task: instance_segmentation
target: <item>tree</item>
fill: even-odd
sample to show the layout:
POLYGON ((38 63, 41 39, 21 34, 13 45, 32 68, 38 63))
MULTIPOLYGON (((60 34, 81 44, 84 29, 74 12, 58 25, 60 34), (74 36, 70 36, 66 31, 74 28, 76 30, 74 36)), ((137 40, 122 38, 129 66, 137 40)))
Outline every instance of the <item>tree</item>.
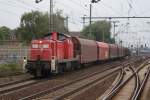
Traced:
POLYGON ((91 31, 92 34, 89 33, 89 28, 90 26, 87 26, 83 28, 82 33, 83 36, 89 39, 95 39, 97 41, 103 41, 113 43, 114 41, 115 40, 111 38, 111 31, 110 33, 111 29, 111 25, 108 21, 102 20, 104 21, 97 21, 91 24, 91 30, 92 32, 91 31))
POLYGON ((59 32, 63 33, 61 32, 66 33, 68 34, 68 30, 69 31, 65 25, 65 20, 66 20, 62 15, 62 10, 57 10, 55 14, 53 14, 52 18, 53 16, 53 21, 54 31, 59 32))
MULTIPOLYGON (((25 13, 23 14, 21 18, 21 20, 20 27, 16 29, 17 37, 21 40, 28 42, 29 42, 34 38, 38 38, 43 36, 43 34, 45 34, 49 32, 49 14, 47 13, 45 13, 37 11, 31 11, 33 12, 25 13)), ((53 25, 55 30, 53 31, 61 32, 65 32, 68 30, 65 27, 64 23, 64 19, 61 14, 61 11, 57 11, 56 13, 52 15, 52 16, 54 20, 54 25, 53 25)))
POLYGON ((8 27, 4 26, 0 27, 0 40, 5 40, 9 39, 10 29, 8 27))

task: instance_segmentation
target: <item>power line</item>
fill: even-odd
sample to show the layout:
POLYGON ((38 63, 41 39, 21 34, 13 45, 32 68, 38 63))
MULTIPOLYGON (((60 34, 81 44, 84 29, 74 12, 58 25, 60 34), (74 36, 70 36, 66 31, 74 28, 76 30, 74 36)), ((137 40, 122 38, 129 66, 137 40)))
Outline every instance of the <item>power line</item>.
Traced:
MULTIPOLYGON (((142 16, 140 17, 132 16, 134 17, 92 17, 92 19, 149 19, 150 17, 145 17, 147 16, 143 17, 142 16)), ((89 17, 86 17, 84 18, 89 19, 89 17)))
POLYGON ((14 12, 8 11, 10 10, 2 9, 0 7, 0 11, 8 14, 14 15, 18 17, 20 15, 14 12))
POLYGON ((73 0, 69 0, 74 4, 75 4, 80 7, 81 7, 86 10, 89 10, 87 8, 76 1, 73 0))
POLYGON ((139 4, 139 0, 136 0, 136 6, 138 7, 138 11, 142 14, 143 14, 141 10, 141 4, 139 4))
MULTIPOLYGON (((71 10, 71 13, 68 13, 67 16, 68 16, 73 20, 74 20, 79 23, 81 23, 79 19, 74 17, 70 17, 72 16, 74 11, 72 10, 75 9, 71 6, 59 1, 59 2, 56 3, 62 5, 67 8, 69 7, 70 9, 68 10, 71 10)), ((77 13, 77 10, 76 11, 77 13)))
MULTIPOLYGON (((12 7, 23 10, 26 10, 24 9, 28 10, 32 8, 31 5, 29 8, 29 5, 24 2, 22 2, 22 4, 25 6, 18 5, 18 3, 13 1, 7 1, 3 2, 5 1, 0 1, 0 4, 3 4, 7 6, 12 7), (28 5, 28 6, 27 7, 27 5, 28 5), (19 6, 19 7, 18 8, 18 6, 19 6)), ((10 13, 18 17, 19 16, 21 16, 17 13, 12 11, 10 11, 6 9, 1 9, 1 12, 8 13, 10 13)), ((20 0, 16 0, 19 1, 21 3, 21 1, 20 0)))
POLYGON ((116 11, 113 7, 109 5, 104 3, 105 2, 99 2, 101 3, 106 7, 113 11, 113 12, 117 14, 122 15, 120 12, 116 11))
POLYGON ((150 12, 150 9, 143 11, 142 14, 145 14, 150 12))
POLYGON ((128 17, 129 15, 129 13, 133 10, 136 16, 137 14, 133 5, 133 1, 132 0, 128 1, 130 0, 127 1, 129 6, 128 17), (131 1, 131 2, 130 3, 130 1, 131 1))
MULTIPOLYGON (((0 1, 0 3, 5 5, 8 6, 13 7, 19 9, 17 8, 21 9, 18 7, 18 5, 16 6, 13 1, 11 4, 9 1, 5 2, 4 1, 0 1)), ((20 6, 22 10, 23 8, 24 10, 24 8, 21 7, 23 6, 20 6)), ((25 10, 26 9, 27 9, 26 7, 25 10)))
MULTIPOLYGON (((56 3, 62 5, 69 10, 71 10, 72 13, 74 9, 75 8, 62 2, 58 2, 56 3), (71 9, 68 9, 69 8, 71 9)), ((78 12, 76 9, 75 12, 78 12)))
POLYGON ((31 5, 21 0, 16 0, 18 1, 24 5, 32 9, 33 9, 33 8, 38 10, 38 8, 33 6, 34 5, 31 5))
POLYGON ((39 8, 33 7, 34 6, 23 1, 25 1, 17 0, 17 1, 15 0, 15 1, 12 1, 12 0, 11 1, 10 0, 6 2, 10 4, 14 4, 16 6, 17 5, 17 6, 20 6, 21 8, 24 7, 25 9, 33 9, 34 8, 34 9, 38 9, 39 8), (19 4, 21 4, 19 5, 19 4), (24 5, 22 6, 22 5, 24 5), (16 1, 16 2, 15 2, 16 1), (17 2, 18 1, 18 2, 17 2))

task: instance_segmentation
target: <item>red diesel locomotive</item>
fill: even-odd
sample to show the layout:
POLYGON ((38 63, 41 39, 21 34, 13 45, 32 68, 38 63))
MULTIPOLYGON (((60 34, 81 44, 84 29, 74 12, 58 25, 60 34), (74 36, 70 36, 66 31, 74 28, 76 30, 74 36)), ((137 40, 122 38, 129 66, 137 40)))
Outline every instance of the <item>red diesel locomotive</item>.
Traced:
POLYGON ((72 37, 68 35, 60 33, 54 32, 47 34, 44 37, 44 38, 36 40, 32 40, 31 44, 31 48, 29 50, 29 55, 27 61, 26 68, 29 73, 37 77, 40 77, 45 76, 51 73, 55 73, 55 74, 70 70, 77 69, 81 67, 81 65, 88 63, 106 60, 119 58, 122 57, 129 55, 129 51, 127 48, 121 47, 117 45, 113 44, 109 44, 92 40, 84 39, 76 37, 72 37))

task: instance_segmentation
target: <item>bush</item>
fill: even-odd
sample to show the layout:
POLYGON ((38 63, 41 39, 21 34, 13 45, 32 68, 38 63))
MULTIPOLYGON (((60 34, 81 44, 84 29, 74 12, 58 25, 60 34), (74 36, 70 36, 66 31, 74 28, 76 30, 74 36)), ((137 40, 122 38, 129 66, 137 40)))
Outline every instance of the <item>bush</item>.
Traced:
POLYGON ((19 64, 13 63, 9 63, 7 64, 0 64, 0 72, 11 72, 16 71, 14 72, 19 71, 21 70, 21 66, 20 68, 19 64))

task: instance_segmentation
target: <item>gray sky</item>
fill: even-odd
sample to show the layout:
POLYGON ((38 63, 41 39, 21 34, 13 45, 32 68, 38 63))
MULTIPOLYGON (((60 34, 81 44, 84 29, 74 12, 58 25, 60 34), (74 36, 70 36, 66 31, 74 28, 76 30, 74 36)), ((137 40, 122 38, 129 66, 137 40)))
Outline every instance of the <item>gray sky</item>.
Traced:
MULTIPOLYGON (((102 0, 98 3, 93 5, 93 9, 92 16, 150 16, 150 8, 149 3, 150 5, 150 0, 102 0)), ((47 11, 49 10, 49 0, 44 0, 36 5, 35 0, 0 0, 0 26, 4 25, 9 27, 13 29, 19 26, 20 20, 21 15, 25 12, 28 12, 32 10, 47 11)), ((129 46, 127 45, 132 44, 136 45, 138 43, 144 44, 145 43, 150 44, 150 34, 149 36, 150 28, 150 24, 147 24, 147 22, 150 22, 150 19, 138 19, 130 20, 127 19, 123 20, 119 20, 118 27, 116 27, 116 31, 118 34, 116 41, 123 40, 124 42, 125 40, 124 45, 129 46), (130 24, 128 26, 126 25, 129 21, 130 24)), ((54 0, 54 11, 56 11, 56 9, 60 9, 64 11, 63 12, 64 16, 69 16, 69 29, 72 31, 78 31, 82 29, 82 21, 81 17, 84 15, 89 16, 89 5, 91 0, 54 0)))

